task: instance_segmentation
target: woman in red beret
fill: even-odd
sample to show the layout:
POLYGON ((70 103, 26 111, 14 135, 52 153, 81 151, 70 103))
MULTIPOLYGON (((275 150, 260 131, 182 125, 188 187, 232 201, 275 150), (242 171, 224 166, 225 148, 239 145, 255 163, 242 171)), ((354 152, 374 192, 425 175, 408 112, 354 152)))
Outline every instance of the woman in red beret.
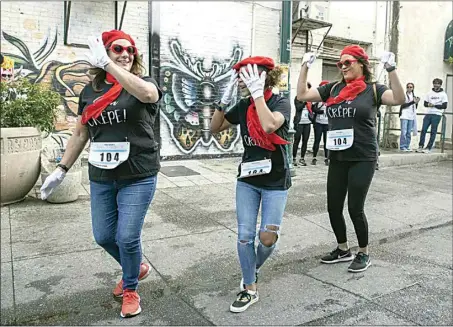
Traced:
POLYGON ((355 45, 344 47, 337 65, 341 72, 343 78, 338 82, 334 82, 315 88, 307 89, 306 84, 308 69, 315 59, 315 54, 306 52, 303 59, 297 87, 297 98, 302 101, 326 102, 329 129, 327 137, 327 147, 329 151, 330 159, 327 182, 327 202, 330 221, 339 246, 329 254, 321 258, 322 263, 332 263, 352 261, 347 271, 358 272, 366 270, 371 263, 368 251, 368 226, 366 216, 364 212, 364 205, 369 188, 374 175, 378 154, 378 147, 376 133, 376 123, 377 109, 381 104, 394 106, 404 103, 405 99, 404 91, 396 72, 395 57, 393 53, 385 53, 381 59, 389 75, 391 89, 382 84, 373 83, 368 56, 362 47, 355 45), (348 244, 345 221, 343 215, 343 210, 346 194, 348 194, 348 210, 358 239, 359 247, 358 252, 355 257, 351 254, 348 244))
MULTIPOLYGON (((323 139, 324 149, 324 157, 325 157, 324 161, 325 165, 329 165, 328 152, 328 148, 327 150, 326 145, 328 126, 328 120, 326 110, 326 104, 322 102, 313 103, 313 111, 315 114, 313 128, 314 126, 314 132, 315 136, 313 146, 313 154, 312 165, 317 165, 317 152, 318 154, 321 138, 323 139)), ((329 83, 329 81, 322 81, 319 85, 320 87, 329 83)))
POLYGON ((83 150, 90 139, 89 168, 91 209, 93 233, 96 242, 122 266, 122 278, 113 291, 114 297, 122 297, 121 317, 131 317, 141 313, 140 298, 137 292, 138 281, 147 277, 150 271, 150 266, 142 260, 141 235, 144 219, 155 192, 158 172, 160 168, 158 144, 154 138, 153 124, 158 110, 157 103, 162 95, 156 81, 150 77, 143 77, 143 65, 134 41, 130 35, 117 30, 102 33, 102 37, 90 37, 88 43, 90 50, 89 61, 94 67, 90 72, 94 77, 91 83, 85 86, 80 95, 77 127, 69 141, 64 155, 56 170, 45 181, 41 189, 41 198, 45 200, 63 180, 66 174, 83 150))
POLYGON ((236 206, 238 226, 238 236, 237 249, 243 278, 240 283, 240 291, 236 299, 230 307, 231 312, 243 312, 252 304, 258 301, 257 283, 259 269, 274 250, 280 231, 284 211, 291 182, 287 150, 289 128, 291 109, 289 100, 278 95, 272 94, 272 88, 277 85, 282 71, 279 67, 275 67, 273 59, 265 57, 251 57, 243 60, 234 66, 229 86, 225 92, 213 116, 211 123, 211 131, 216 134, 232 125, 239 125, 244 148, 242 162, 238 168, 238 178, 236 190, 236 206), (238 86, 243 99, 225 113, 238 86), (259 231, 259 245, 255 248, 256 225, 258 213, 260 206, 262 211, 261 224, 259 231))

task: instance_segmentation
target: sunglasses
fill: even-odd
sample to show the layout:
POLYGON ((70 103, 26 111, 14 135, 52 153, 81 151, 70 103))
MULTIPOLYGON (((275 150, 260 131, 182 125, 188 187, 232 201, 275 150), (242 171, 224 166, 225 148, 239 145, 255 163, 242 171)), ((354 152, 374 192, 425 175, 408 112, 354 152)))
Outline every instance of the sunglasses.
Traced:
POLYGON ((116 54, 121 54, 125 51, 130 55, 136 55, 137 53, 137 49, 136 47, 131 45, 129 46, 124 46, 116 44, 112 45, 111 46, 111 47, 107 49, 110 50, 116 54))
POLYGON ((339 69, 342 69, 343 66, 348 67, 349 67, 353 64, 352 63, 359 61, 355 59, 348 59, 346 60, 337 62, 336 65, 339 69))

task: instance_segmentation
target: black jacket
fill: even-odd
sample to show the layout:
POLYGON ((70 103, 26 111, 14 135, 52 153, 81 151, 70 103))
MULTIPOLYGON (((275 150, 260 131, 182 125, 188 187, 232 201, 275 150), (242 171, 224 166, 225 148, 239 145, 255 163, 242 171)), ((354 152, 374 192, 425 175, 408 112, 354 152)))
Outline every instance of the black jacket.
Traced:
MULTIPOLYGON (((303 109, 306 107, 307 102, 298 101, 296 96, 294 99, 294 102, 296 111, 293 122, 293 125, 296 126, 298 125, 301 119, 303 109)), ((313 117, 314 119, 313 113, 309 114, 310 121, 313 121, 313 117)))

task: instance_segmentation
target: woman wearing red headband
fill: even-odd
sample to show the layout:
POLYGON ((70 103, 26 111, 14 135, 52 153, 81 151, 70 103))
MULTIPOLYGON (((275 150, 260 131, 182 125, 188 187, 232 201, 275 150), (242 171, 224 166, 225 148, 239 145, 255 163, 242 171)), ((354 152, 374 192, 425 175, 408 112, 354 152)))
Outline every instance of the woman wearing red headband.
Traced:
POLYGON ((84 87, 79 98, 78 122, 75 130, 69 141, 63 158, 55 171, 46 179, 41 189, 41 199, 46 199, 61 182, 90 139, 89 168, 91 209, 93 233, 96 242, 108 252, 122 267, 122 278, 113 291, 114 296, 123 298, 121 317, 135 316, 141 312, 140 298, 137 292, 138 281, 148 276, 151 267, 146 263, 142 263, 141 234, 144 218, 154 195, 157 179, 157 174, 160 168, 158 145, 154 138, 153 125, 158 108, 156 103, 160 100, 162 94, 155 80, 149 77, 142 77, 143 66, 134 41, 129 35, 121 31, 103 32, 102 37, 90 37, 88 42, 91 52, 89 59, 94 68, 89 71, 94 77, 93 81, 84 87))
MULTIPOLYGON (((315 113, 314 122, 314 131, 315 137, 313 145, 313 154, 312 165, 317 165, 317 154, 319 150, 319 146, 322 138, 323 139, 324 149, 325 165, 328 165, 329 161, 328 156, 328 148, 327 150, 326 145, 328 126, 328 121, 326 109, 326 104, 322 102, 313 103, 313 112, 315 113)), ((328 81, 322 81, 319 85, 320 87, 329 83, 328 81)))
POLYGON ((288 136, 291 109, 289 100, 278 95, 274 95, 271 89, 278 83, 282 70, 278 67, 274 67, 273 59, 265 57, 252 57, 243 60, 234 66, 230 84, 221 100, 220 104, 214 114, 211 123, 211 131, 216 134, 232 125, 239 125, 243 142, 244 150, 242 161, 238 168, 238 178, 236 190, 236 204, 238 227, 238 236, 237 249, 243 277, 240 284, 240 291, 237 298, 230 307, 231 312, 243 312, 252 304, 258 301, 257 282, 258 271, 274 250, 278 237, 291 181, 286 147, 288 136), (238 86, 243 98, 225 114, 225 110, 231 101, 235 90, 238 86), (257 217, 260 206, 262 211, 261 224, 259 234, 259 244, 255 250, 255 242, 257 217), (238 82, 238 72, 241 76, 238 82))
POLYGON ((308 69, 316 58, 313 53, 306 53, 303 59, 297 87, 297 98, 302 101, 326 102, 329 127, 327 142, 330 158, 327 182, 327 201, 330 221, 339 246, 334 251, 320 259, 324 263, 334 263, 353 260, 347 271, 358 272, 366 270, 371 263, 368 251, 368 226, 364 209, 364 204, 375 170, 378 154, 378 148, 375 125, 377 109, 380 105, 399 105, 405 102, 405 94, 397 75, 394 57, 393 53, 387 53, 380 59, 389 74, 391 89, 384 85, 373 83, 368 56, 362 47, 355 45, 344 47, 337 65, 341 71, 343 77, 341 81, 327 84, 314 89, 306 89, 306 83, 308 69), (358 239, 359 247, 357 255, 353 257, 349 248, 343 211, 346 194, 348 194, 348 210, 358 239))

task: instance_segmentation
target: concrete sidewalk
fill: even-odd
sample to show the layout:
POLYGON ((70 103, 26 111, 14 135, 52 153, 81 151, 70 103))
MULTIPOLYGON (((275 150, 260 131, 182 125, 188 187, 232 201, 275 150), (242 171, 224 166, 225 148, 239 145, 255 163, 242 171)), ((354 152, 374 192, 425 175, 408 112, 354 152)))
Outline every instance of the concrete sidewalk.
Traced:
MULTIPOLYGON (((93 240, 90 219, 90 205, 87 192, 74 204, 54 205, 29 197, 25 202, 1 208, 1 323, 28 325, 276 325, 373 324, 377 325, 452 324, 452 248, 452 170, 451 161, 414 166, 388 167, 377 171, 368 198, 366 208, 369 224, 373 266, 366 273, 352 274, 346 272, 347 265, 319 265, 319 256, 333 249, 335 239, 330 227, 326 206, 325 186, 327 167, 320 165, 297 168, 297 175, 291 189, 279 244, 274 256, 263 267, 260 279, 260 301, 243 314, 231 314, 228 309, 238 290, 240 275, 236 251, 235 185, 234 178, 238 159, 186 162, 165 162, 163 166, 182 166, 201 174, 184 180, 160 174, 158 184, 165 178, 176 186, 159 188, 146 218, 143 233, 144 259, 153 265, 153 273, 140 285, 143 313, 134 319, 124 320, 119 319, 120 304, 112 298, 111 292, 120 275, 120 268, 93 240)), ((345 208, 350 244, 357 244, 353 229, 345 208)), ((167 174, 173 175, 185 169, 168 168, 167 174)))

